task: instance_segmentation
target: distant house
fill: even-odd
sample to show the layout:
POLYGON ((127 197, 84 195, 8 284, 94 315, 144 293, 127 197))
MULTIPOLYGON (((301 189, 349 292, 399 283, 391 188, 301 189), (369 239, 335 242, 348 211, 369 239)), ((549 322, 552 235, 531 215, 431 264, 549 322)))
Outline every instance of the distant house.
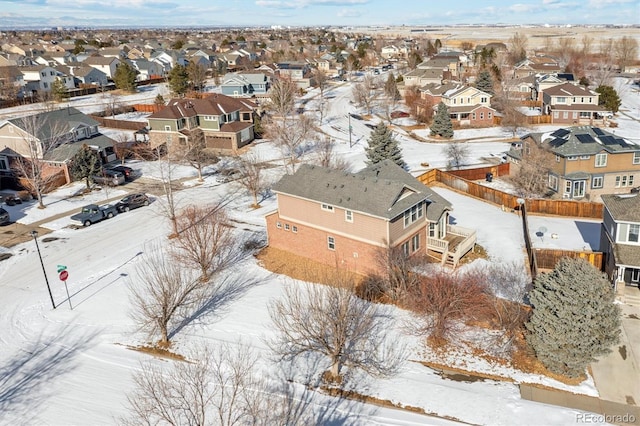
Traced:
POLYGON ((108 79, 105 73, 96 68, 81 64, 80 66, 69 66, 69 72, 76 82, 76 86, 85 85, 94 85, 100 87, 105 87, 108 83, 108 79))
POLYGON ((164 71, 163 67, 159 64, 155 62, 144 59, 137 59, 133 60, 128 61, 137 72, 136 81, 142 81, 164 76, 164 71))
POLYGON ((8 120, 0 123, 0 158, 9 163, 20 157, 32 159, 32 151, 27 143, 32 140, 35 145, 38 159, 44 160, 51 169, 63 172, 67 184, 72 180, 69 171, 69 165, 82 146, 86 144, 97 152, 102 161, 106 163, 116 159, 113 148, 115 141, 99 132, 98 127, 98 122, 73 107, 69 107, 56 110, 8 120))
POLYGON ((473 248, 476 239, 474 231, 449 224, 450 203, 417 180, 389 159, 353 174, 312 165, 303 165, 292 175, 285 175, 273 188, 277 196, 277 210, 266 216, 268 240, 269 246, 305 257, 330 266, 335 266, 359 273, 380 272, 379 254, 391 248, 398 248, 407 256, 417 254, 434 256, 437 261, 455 267, 462 256, 473 248))
POLYGON ((177 149, 181 144, 185 144, 197 128, 203 132, 207 148, 217 152, 232 153, 251 142, 254 138, 254 116, 257 105, 249 100, 233 98, 222 94, 215 94, 201 99, 172 99, 166 107, 148 117, 149 129, 149 141, 152 149, 164 146, 170 151, 177 149))
POLYGON ((115 57, 93 56, 88 56, 83 62, 83 63, 99 70, 106 74, 108 78, 113 79, 117 68, 121 62, 120 58, 115 57))
POLYGON ((527 58, 525 59, 515 65, 512 78, 520 78, 532 75, 556 73, 562 72, 562 68, 557 59, 543 55, 527 58))
POLYGON ((588 199, 595 201, 603 194, 613 194, 627 193, 631 188, 640 185, 640 146, 632 142, 597 127, 587 126, 575 126, 577 127, 562 128, 550 133, 534 133, 522 137, 522 147, 516 155, 508 155, 517 160, 519 155, 523 163, 534 149, 544 149, 551 153, 551 162, 548 173, 548 188, 563 199, 588 199))
POLYGON ((229 96, 240 97, 247 97, 265 95, 269 91, 272 77, 262 72, 247 71, 249 72, 245 72, 227 73, 224 77, 222 84, 220 85, 222 93, 229 96))
POLYGON ((280 62, 276 64, 278 75, 282 77, 285 76, 291 79, 299 88, 304 89, 311 87, 311 83, 312 75, 310 65, 305 62, 296 61, 294 62, 280 62))
POLYGON ((59 78, 69 90, 75 87, 73 77, 69 76, 53 67, 42 65, 38 66, 19 68, 23 75, 24 87, 25 94, 28 96, 33 93, 33 94, 37 93, 50 92, 53 83, 59 78))
POLYGON ((598 119, 601 124, 604 120, 604 109, 598 105, 599 99, 599 94, 583 86, 573 84, 569 82, 562 83, 542 90, 542 109, 544 114, 551 115, 553 124, 587 124, 592 125, 598 119))
POLYGON ((632 299, 640 304, 640 193, 635 193, 615 195, 611 194, 602 195, 602 200, 604 204, 603 223, 601 234, 600 250, 605 253, 605 272, 614 284, 618 294, 627 299, 632 299))
POLYGON ((474 126, 478 127, 487 126, 492 126, 494 117, 496 112, 491 106, 490 102, 492 95, 482 91, 474 87, 457 83, 449 83, 447 84, 430 84, 425 86, 420 89, 421 96, 428 104, 433 106, 433 115, 440 102, 444 103, 448 108, 452 122, 460 126, 474 126))

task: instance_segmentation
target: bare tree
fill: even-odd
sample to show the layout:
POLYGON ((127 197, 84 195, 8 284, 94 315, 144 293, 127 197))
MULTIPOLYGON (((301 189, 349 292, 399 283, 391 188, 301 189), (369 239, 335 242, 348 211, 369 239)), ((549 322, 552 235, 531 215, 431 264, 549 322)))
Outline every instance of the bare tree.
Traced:
POLYGON ((550 170, 550 165, 553 164, 553 155, 543 147, 539 146, 532 140, 525 140, 522 150, 522 157, 519 167, 515 173, 510 179, 517 190, 519 195, 526 197, 539 197, 545 194, 548 189, 548 174, 550 170))
POLYGON ((106 115, 111 115, 114 120, 116 114, 118 114, 121 108, 121 104, 120 97, 114 93, 108 92, 110 93, 103 94, 103 98, 105 105, 105 109, 104 111, 106 115))
POLYGON ((371 114, 375 99, 376 95, 376 82, 374 78, 370 75, 366 75, 361 82, 355 84, 352 89, 352 94, 355 102, 360 106, 364 107, 367 114, 371 114))
POLYGON ((160 213, 170 221, 172 229, 170 237, 174 237, 178 235, 177 213, 179 209, 179 201, 175 196, 175 185, 173 182, 175 174, 176 163, 172 158, 172 154, 167 154, 164 159, 160 159, 155 163, 158 167, 163 192, 165 196, 164 198, 159 198, 160 213))
POLYGON ((297 159, 301 153, 300 151, 304 143, 312 139, 315 132, 315 125, 312 118, 304 114, 300 114, 296 116, 287 116, 280 119, 272 117, 265 127, 268 136, 281 151, 285 161, 285 165, 288 173, 295 173, 297 159))
POLYGON ((201 92, 204 87, 206 80, 206 74, 207 70, 205 66, 199 63, 195 62, 190 62, 187 66, 186 70, 188 75, 189 80, 194 89, 201 92))
POLYGON ((467 160, 470 154, 470 150, 467 144, 459 142, 453 142, 447 144, 443 149, 443 153, 446 157, 448 161, 448 165, 457 169, 459 169, 467 160))
POLYGON ((320 92, 320 98, 324 98, 326 88, 328 87, 329 77, 325 71, 317 68, 313 70, 313 78, 320 92))
POLYGON ((286 394, 276 394, 258 374, 257 355, 247 346, 242 344, 232 347, 226 343, 215 349, 205 346, 198 347, 190 354, 188 362, 177 362, 169 368, 143 364, 139 372, 134 375, 135 390, 127 396, 129 416, 119 420, 126 425, 154 425, 158 424, 202 426, 214 424, 223 426, 246 425, 264 426, 276 424, 299 425, 314 423, 313 418, 305 413, 298 413, 295 417, 293 407, 295 401, 286 394))
POLYGON ((618 65, 622 71, 624 67, 635 61, 638 55, 638 42, 635 37, 628 36, 624 36, 615 43, 615 55, 618 65))
POLYGON ((409 109, 409 112, 412 118, 421 123, 430 123, 433 118, 433 104, 425 99, 422 99, 420 91, 417 86, 409 86, 405 88, 404 94, 405 98, 405 103, 409 109))
POLYGON ((496 337, 492 348, 499 354, 506 354, 510 353, 519 333, 523 330, 530 311, 523 304, 525 295, 531 287, 531 279, 528 275, 524 266, 521 262, 512 262, 514 263, 492 264, 486 271, 487 289, 490 293, 488 300, 496 324, 501 332, 496 337))
POLYGON ((198 176, 198 181, 203 182, 203 169, 207 166, 212 164, 218 161, 218 158, 213 151, 206 147, 206 137, 202 129, 198 128, 192 130, 190 135, 186 140, 185 144, 178 149, 181 151, 178 155, 182 158, 192 167, 196 169, 198 176))
POLYGON ((152 249, 142 262, 136 267, 136 271, 139 284, 132 289, 132 303, 133 307, 132 316, 141 329, 152 335, 160 334, 159 345, 164 346, 169 346, 169 335, 170 327, 189 313, 189 309, 193 308, 202 302, 207 296, 205 291, 209 282, 199 279, 192 269, 185 267, 171 258, 166 251, 157 247, 152 249))
POLYGON ((19 137, 23 141, 19 142, 19 150, 27 154, 15 160, 12 166, 18 177, 21 185, 37 198, 39 208, 45 208, 42 195, 50 190, 53 183, 58 178, 57 169, 50 167, 44 159, 52 150, 65 140, 67 132, 62 122, 53 122, 43 114, 36 114, 18 119, 19 137))
POLYGON ((327 381, 339 383, 343 381, 343 367, 378 375, 391 375, 396 371, 403 359, 403 352, 399 345, 391 346, 386 334, 390 331, 390 319, 386 316, 382 307, 363 300, 354 295, 350 287, 328 286, 295 283, 286 287, 282 298, 269 304, 269 312, 277 332, 277 337, 270 341, 270 346, 281 359, 290 360, 307 353, 312 353, 326 357, 330 364, 330 369, 322 374, 327 381))
POLYGON ((521 61, 527 57, 527 49, 528 39, 526 35, 517 32, 508 40, 509 52, 509 57, 513 65, 521 61))
POLYGON ((212 276, 219 273, 241 258, 241 252, 238 241, 229 222, 222 203, 217 203, 212 205, 198 206, 191 205, 181 210, 178 216, 178 224, 179 230, 174 242, 176 250, 172 255, 178 259, 181 264, 200 271, 200 279, 207 282, 212 276))
POLYGON ((240 178, 236 181, 247 190, 252 196, 254 201, 252 207, 259 208, 260 206, 258 199, 258 195, 266 189, 267 185, 263 173, 263 166, 259 158, 254 153, 247 153, 246 155, 238 157, 239 161, 239 166, 240 178))
POLYGON ((274 81, 269 91, 269 101, 268 108, 276 115, 283 118, 292 114, 296 100, 297 90, 296 84, 288 77, 280 77, 274 81))
POLYGON ((347 160, 340 156, 337 156, 335 152, 335 141, 328 136, 323 134, 317 140, 315 146, 316 160, 317 164, 323 167, 331 168, 341 170, 347 172, 350 170, 350 165, 347 160))
POLYGON ((486 283, 483 274, 472 271, 466 273, 458 272, 453 273, 443 270, 434 270, 428 276, 424 277, 415 289, 411 298, 413 310, 421 320, 419 324, 412 324, 414 332, 421 335, 426 334, 436 343, 442 343, 455 335, 459 329, 459 321, 481 317, 486 312, 487 306, 485 293, 486 283))
POLYGON ((511 97, 508 85, 510 83, 505 83, 501 85, 496 97, 496 106, 502 114, 500 125, 511 130, 514 139, 517 135, 518 130, 527 126, 527 117, 519 110, 520 104, 518 100, 511 97))
POLYGON ((615 74, 616 70, 615 69, 615 47, 616 45, 613 39, 609 38, 601 41, 598 52, 596 69, 591 74, 591 79, 593 84, 597 87, 603 85, 612 85, 611 80, 615 74))

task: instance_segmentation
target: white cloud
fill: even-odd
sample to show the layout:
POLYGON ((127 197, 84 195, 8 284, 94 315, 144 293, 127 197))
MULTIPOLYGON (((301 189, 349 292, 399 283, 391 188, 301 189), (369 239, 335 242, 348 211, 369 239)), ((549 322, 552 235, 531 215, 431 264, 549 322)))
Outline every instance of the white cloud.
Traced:
POLYGON ((636 2, 636 0, 589 0, 588 5, 588 7, 600 9, 603 8, 611 7, 611 6, 627 4, 636 2))
POLYGON ((344 8, 337 12, 337 16, 343 18, 350 18, 363 16, 361 12, 355 9, 351 8, 344 8))
POLYGON ((516 13, 524 13, 531 12, 537 9, 536 7, 530 4, 524 4, 519 3, 511 5, 508 9, 510 11, 516 13))

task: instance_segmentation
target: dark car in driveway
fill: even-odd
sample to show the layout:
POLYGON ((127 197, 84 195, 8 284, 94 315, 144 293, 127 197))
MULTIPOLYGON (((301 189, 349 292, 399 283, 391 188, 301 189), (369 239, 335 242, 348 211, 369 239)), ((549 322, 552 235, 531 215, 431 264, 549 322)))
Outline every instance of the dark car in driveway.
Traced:
POLYGON ((108 170, 121 173, 125 176, 125 180, 127 181, 131 181, 135 179, 136 175, 135 171, 131 168, 126 166, 120 165, 115 165, 117 166, 112 166, 108 167, 108 170))
POLYGON ((142 193, 133 193, 135 194, 130 194, 121 199, 116 205, 119 212, 126 212, 130 210, 143 206, 148 206, 150 203, 150 199, 146 194, 142 193))

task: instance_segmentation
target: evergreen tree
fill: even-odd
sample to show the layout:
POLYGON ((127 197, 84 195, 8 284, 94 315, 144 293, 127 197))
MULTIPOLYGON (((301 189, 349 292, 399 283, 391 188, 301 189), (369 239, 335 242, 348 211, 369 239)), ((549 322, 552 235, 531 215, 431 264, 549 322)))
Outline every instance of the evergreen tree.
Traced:
POLYGON ((475 85, 476 88, 486 93, 493 95, 494 93, 493 84, 493 80, 490 72, 486 70, 479 72, 478 78, 475 85))
POLYGON ((392 72, 390 72, 384 87, 385 95, 392 99, 397 100, 401 98, 394 75, 392 72))
POLYGON ((599 105, 604 106, 607 110, 612 112, 617 113, 621 104, 621 101, 616 91, 612 86, 605 85, 601 85, 594 90, 600 94, 599 99, 599 105))
POLYGON ((64 83, 60 78, 56 78, 56 79, 51 85, 51 93, 53 97, 56 102, 61 102, 70 97, 67 89, 64 83))
POLYGON ((84 179, 88 190, 90 187, 92 176, 101 172, 101 162, 96 152, 84 143, 74 158, 70 171, 74 179, 84 179))
POLYGON ((450 117, 447 106, 441 102, 438 107, 431 126, 430 129, 432 135, 437 135, 448 139, 452 138, 454 134, 453 130, 453 126, 450 117))
POLYGON ((620 310, 614 303, 614 297, 611 285, 604 275, 583 259, 563 258, 552 272, 539 274, 529 295, 534 310, 526 326, 529 331, 527 341, 535 352, 537 357, 550 371, 572 377, 578 377, 583 374, 587 365, 594 361, 596 357, 610 352, 610 347, 619 341, 620 329, 620 310))
POLYGON ((126 62, 122 62, 117 68, 114 75, 114 81, 116 88, 129 92, 135 92, 136 86, 136 77, 137 73, 135 69, 130 65, 126 62))
POLYGON ((189 88, 189 76, 186 67, 181 65, 177 64, 171 70, 168 75, 169 86, 173 93, 180 95, 184 95, 189 88))
POLYGON ((405 168, 406 168, 406 164, 403 160, 401 150, 397 141, 388 127, 381 121, 372 132, 368 140, 368 148, 365 148, 368 164, 375 164, 387 159, 391 160, 399 166, 405 168))

